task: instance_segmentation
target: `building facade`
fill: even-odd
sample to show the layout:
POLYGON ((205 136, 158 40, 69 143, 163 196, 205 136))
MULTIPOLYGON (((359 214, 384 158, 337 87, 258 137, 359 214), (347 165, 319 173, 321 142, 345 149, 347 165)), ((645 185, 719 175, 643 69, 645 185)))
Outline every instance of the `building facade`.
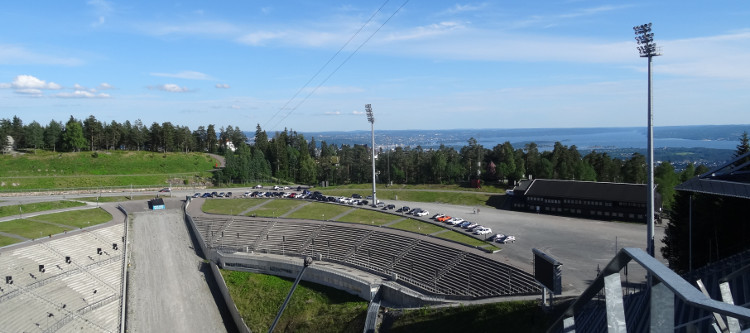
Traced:
MULTIPOLYGON (((623 221, 646 222, 647 185, 643 184, 611 183, 567 180, 534 179, 536 180, 523 180, 513 189, 511 197, 513 210, 558 215, 572 216, 602 220, 614 220, 623 221)), ((655 192, 655 211, 657 215, 661 212, 661 197, 655 192)))

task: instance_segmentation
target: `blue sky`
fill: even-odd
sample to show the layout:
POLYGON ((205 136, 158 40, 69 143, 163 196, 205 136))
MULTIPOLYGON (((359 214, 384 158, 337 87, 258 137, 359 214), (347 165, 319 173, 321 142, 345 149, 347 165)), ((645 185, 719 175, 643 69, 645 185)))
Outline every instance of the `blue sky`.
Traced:
POLYGON ((629 2, 577 1, 469 2, 435 1, 340 2, 332 1, 91 1, 4 1, 0 7, 0 119, 18 115, 27 123, 35 120, 45 125, 52 119, 65 122, 71 115, 82 120, 92 114, 104 122, 141 119, 146 124, 167 122, 196 129, 199 125, 234 126, 252 132, 257 124, 270 131, 288 128, 303 132, 369 130, 363 105, 372 104, 378 129, 525 128, 646 126, 646 60, 638 56, 632 26, 652 22, 656 43, 663 48, 663 56, 654 58, 654 125, 750 124, 750 4, 746 1, 637 1, 629 2))

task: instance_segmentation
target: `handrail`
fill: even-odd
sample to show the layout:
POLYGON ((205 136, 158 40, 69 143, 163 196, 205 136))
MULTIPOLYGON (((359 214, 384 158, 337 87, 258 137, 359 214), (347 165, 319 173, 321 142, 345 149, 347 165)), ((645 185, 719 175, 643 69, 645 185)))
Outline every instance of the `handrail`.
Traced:
POLYGON ((634 261, 646 270, 652 278, 653 284, 647 292, 653 292, 653 286, 657 285, 657 280, 688 305, 693 307, 731 317, 750 321, 750 309, 721 302, 710 298, 701 293, 698 289, 686 281, 673 271, 639 248, 623 248, 617 254, 605 267, 592 283, 564 312, 548 329, 547 332, 553 332, 557 330, 566 318, 571 318, 582 309, 584 305, 594 298, 605 285, 605 277, 620 272, 630 261, 634 261))

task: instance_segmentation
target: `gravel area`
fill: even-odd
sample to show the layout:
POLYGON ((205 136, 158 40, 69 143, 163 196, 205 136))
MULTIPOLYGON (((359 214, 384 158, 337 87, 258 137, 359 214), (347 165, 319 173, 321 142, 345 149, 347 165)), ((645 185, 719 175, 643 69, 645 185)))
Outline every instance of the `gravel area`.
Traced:
POLYGON ((210 291, 203 273, 199 270, 202 260, 194 251, 187 228, 183 220, 181 211, 174 209, 133 213, 134 219, 131 224, 131 255, 129 275, 127 328, 129 332, 227 332, 216 303, 210 291))

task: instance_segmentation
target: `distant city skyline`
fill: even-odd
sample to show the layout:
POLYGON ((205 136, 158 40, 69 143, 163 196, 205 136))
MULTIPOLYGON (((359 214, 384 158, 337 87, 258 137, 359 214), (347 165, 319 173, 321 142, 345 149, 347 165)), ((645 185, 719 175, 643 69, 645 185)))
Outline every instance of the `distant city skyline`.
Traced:
POLYGON ((252 132, 258 123, 269 132, 291 129, 301 132, 369 130, 363 106, 372 103, 376 130, 479 128, 565 128, 646 126, 646 60, 639 57, 632 27, 652 21, 656 44, 663 48, 663 56, 654 59, 654 122, 656 126, 748 124, 750 120, 750 7, 745 1, 687 3, 672 1, 618 4, 593 1, 546 1, 530 3, 385 1, 376 3, 314 2, 124 2, 93 0, 75 1, 6 2, 0 8, 0 25, 6 32, 0 42, 0 118, 19 117, 27 123, 35 120, 45 125, 52 119, 64 122, 71 116, 82 120, 91 115, 104 122, 140 119, 147 125, 169 121, 195 130, 199 125, 234 126, 252 132))

